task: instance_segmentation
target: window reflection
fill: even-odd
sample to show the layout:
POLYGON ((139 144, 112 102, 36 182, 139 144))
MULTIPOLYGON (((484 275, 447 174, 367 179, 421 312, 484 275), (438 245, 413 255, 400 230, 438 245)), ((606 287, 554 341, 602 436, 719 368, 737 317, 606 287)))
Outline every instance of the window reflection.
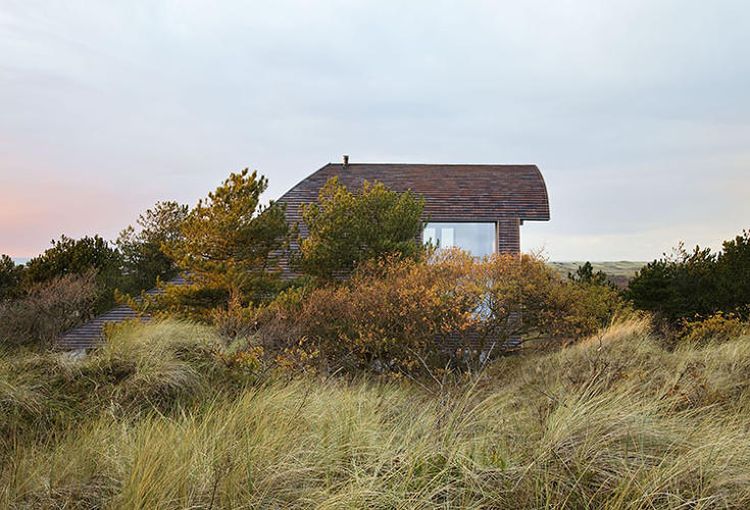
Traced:
POLYGON ((423 231, 423 240, 425 244, 429 243, 438 248, 445 248, 458 247, 468 252, 474 257, 482 257, 495 253, 495 244, 496 230, 495 223, 427 223, 423 231))

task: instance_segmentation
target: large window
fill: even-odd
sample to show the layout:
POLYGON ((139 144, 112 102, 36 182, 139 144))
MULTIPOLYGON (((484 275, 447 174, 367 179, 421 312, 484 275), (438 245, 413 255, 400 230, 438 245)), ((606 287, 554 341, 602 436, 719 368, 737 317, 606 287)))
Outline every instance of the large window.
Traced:
POLYGON ((423 240, 425 244, 429 243, 438 248, 458 247, 468 252, 475 257, 482 257, 495 253, 496 223, 427 223, 423 231, 423 240))

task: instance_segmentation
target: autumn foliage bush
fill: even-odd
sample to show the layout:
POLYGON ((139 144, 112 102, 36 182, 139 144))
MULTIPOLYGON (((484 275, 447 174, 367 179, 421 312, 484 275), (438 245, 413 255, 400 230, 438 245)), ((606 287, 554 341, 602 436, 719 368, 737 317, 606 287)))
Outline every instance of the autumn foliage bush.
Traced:
POLYGON ((257 315, 259 337, 272 352, 274 348, 285 365, 314 365, 325 371, 370 369, 400 373, 445 367, 448 362, 460 363, 482 359, 479 353, 502 352, 512 339, 514 346, 533 340, 558 343, 562 340, 572 340, 593 333, 623 307, 617 293, 609 287, 584 284, 562 279, 541 260, 533 256, 498 255, 479 261, 460 251, 443 251, 435 254, 426 262, 393 258, 361 265, 348 281, 316 288, 287 291, 257 315))
POLYGON ((739 316, 732 313, 718 312, 704 319, 686 320, 682 322, 679 341, 699 345, 703 345, 709 342, 724 342, 739 337, 744 334, 750 332, 750 324, 742 321, 739 316))

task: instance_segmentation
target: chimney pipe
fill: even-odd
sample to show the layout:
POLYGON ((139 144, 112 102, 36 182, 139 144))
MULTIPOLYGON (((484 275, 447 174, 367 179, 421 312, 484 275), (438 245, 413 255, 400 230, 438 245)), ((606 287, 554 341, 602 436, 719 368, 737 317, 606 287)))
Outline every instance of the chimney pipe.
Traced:
POLYGON ((349 155, 343 155, 343 165, 345 168, 348 167, 349 163, 349 155))

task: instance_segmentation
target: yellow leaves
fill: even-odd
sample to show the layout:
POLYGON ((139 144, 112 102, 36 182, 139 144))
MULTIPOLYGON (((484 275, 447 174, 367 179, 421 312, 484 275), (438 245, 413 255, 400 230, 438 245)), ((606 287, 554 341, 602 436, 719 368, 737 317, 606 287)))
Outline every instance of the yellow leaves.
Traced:
POLYGON ((732 313, 725 313, 720 311, 704 319, 697 318, 692 321, 683 321, 681 325, 683 330, 681 339, 686 342, 694 344, 704 344, 711 341, 722 342, 740 336, 744 333, 750 331, 750 324, 742 322, 738 316, 732 313))
MULTIPOLYGON (((348 281, 311 290, 289 307, 274 303, 269 307, 277 310, 275 319, 286 321, 287 327, 311 340, 319 350, 317 354, 331 366, 370 370, 374 365, 381 371, 424 369, 423 360, 434 360, 435 366, 444 366, 447 351, 463 347, 476 354, 492 344, 502 345, 506 340, 532 334, 548 338, 570 338, 591 333, 611 309, 601 303, 613 297, 610 290, 594 289, 561 279, 540 260, 526 256, 499 255, 477 262, 458 250, 433 255, 429 263, 392 258, 365 263, 348 281)), ((308 360, 306 356, 298 355, 298 360, 308 360)))

